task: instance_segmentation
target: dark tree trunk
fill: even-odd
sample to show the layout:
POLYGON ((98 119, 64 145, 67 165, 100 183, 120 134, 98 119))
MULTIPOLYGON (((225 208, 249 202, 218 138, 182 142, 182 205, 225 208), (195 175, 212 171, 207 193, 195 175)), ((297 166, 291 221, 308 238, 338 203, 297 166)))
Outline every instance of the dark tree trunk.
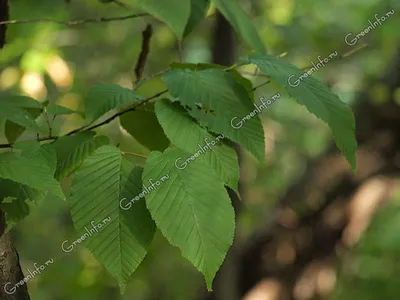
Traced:
POLYGON ((18 253, 14 247, 12 241, 11 233, 9 232, 4 234, 6 226, 4 214, 0 209, 0 236, 1 234, 0 243, 0 300, 30 300, 30 299, 25 281, 23 285, 18 287, 14 290, 15 285, 22 280, 23 282, 24 276, 20 266, 18 253))
MULTIPOLYGON (((232 282, 236 282, 238 273, 237 268, 238 251, 239 247, 235 240, 214 280, 213 287, 213 292, 207 293, 204 288, 199 298, 199 299, 212 300, 239 300, 238 296, 239 294, 236 286, 232 286, 232 282)), ((227 20, 218 12, 217 13, 214 28, 212 54, 212 62, 218 64, 228 66, 232 65, 235 61, 235 53, 236 39, 233 29, 227 20)), ((236 215, 240 211, 241 203, 236 194, 232 191, 228 189, 228 192, 235 210, 236 215)), ((239 147, 234 145, 236 151, 238 155, 239 165, 241 164, 241 153, 239 147)), ((241 189, 241 185, 239 181, 239 192, 241 189)))
MULTIPOLYGON (((9 15, 8 0, 0 0, 0 21, 8 21, 9 19, 9 15)), ((6 41, 6 34, 7 26, 5 25, 0 25, 0 49, 3 47, 6 41)))
MULTIPOLYGON (((0 209, 0 300, 30 300, 26 284, 23 280, 24 276, 20 266, 18 254, 12 243, 12 237, 10 232, 4 234, 6 227, 6 223, 4 214, 0 209), (20 286, 14 290, 15 285, 19 282, 24 283, 22 286, 20 286)), ((8 0, 0 0, 0 21, 7 21, 9 18, 9 13, 8 0)), ((2 48, 6 42, 6 33, 7 25, 0 25, 0 48, 2 48)))

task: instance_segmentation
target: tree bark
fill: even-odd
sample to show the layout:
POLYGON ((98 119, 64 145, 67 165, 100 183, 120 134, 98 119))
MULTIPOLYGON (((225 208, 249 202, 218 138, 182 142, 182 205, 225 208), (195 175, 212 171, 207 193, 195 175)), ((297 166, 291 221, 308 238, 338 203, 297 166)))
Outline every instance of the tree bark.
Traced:
POLYGON ((14 247, 12 241, 11 233, 9 232, 4 234, 6 226, 5 218, 4 213, 0 210, 0 281, 0 300, 30 300, 30 299, 25 281, 23 285, 18 287, 14 291, 13 287, 19 282, 25 278, 24 277, 20 266, 18 253, 14 247))
MULTIPOLYGON (((9 17, 9 13, 8 0, 0 0, 0 21, 8 21, 9 17)), ((6 34, 7 26, 5 25, 0 25, 0 49, 3 47, 6 41, 6 34)))
MULTIPOLYGON (((237 266, 238 252, 239 246, 235 239, 233 244, 229 250, 225 259, 213 282, 213 292, 207 292, 204 287, 199 299, 212 300, 239 300, 239 292, 236 286, 232 286, 232 282, 236 282, 238 273, 237 266)), ((217 11, 214 28, 212 50, 212 62, 218 64, 228 66, 232 65, 235 61, 236 38, 232 27, 228 21, 217 11)), ((235 215, 237 215, 241 208, 241 202, 233 191, 227 188, 230 197, 235 211, 235 215)), ((239 166, 241 165, 241 154, 240 147, 232 143, 238 156, 239 166)), ((241 184, 239 181, 239 193, 241 190, 241 184)))

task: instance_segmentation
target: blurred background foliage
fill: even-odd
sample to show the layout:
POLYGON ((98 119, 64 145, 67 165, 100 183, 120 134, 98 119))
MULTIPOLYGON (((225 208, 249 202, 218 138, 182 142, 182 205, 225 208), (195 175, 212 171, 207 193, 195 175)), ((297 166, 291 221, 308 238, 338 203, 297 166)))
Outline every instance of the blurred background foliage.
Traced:
MULTIPOLYGON (((287 52, 284 59, 302 68, 318 62, 318 56, 326 57, 335 50, 342 54, 366 44, 364 48, 350 56, 333 60, 313 75, 322 80, 345 102, 353 103, 366 80, 379 76, 395 54, 395 46, 398 41, 400 26, 400 1, 364 0, 344 0, 326 1, 314 0, 246 1, 238 1, 254 22, 269 52, 276 55, 287 52), (366 28, 376 13, 381 16, 391 9, 395 9, 395 14, 352 47, 346 45, 344 38, 349 32, 357 33, 366 28)), ((79 111, 84 111, 84 99, 90 86, 98 82, 115 83, 125 87, 132 87, 132 71, 141 48, 141 34, 150 20, 146 18, 89 24, 70 27, 52 23, 9 24, 6 45, 0 52, 0 98, 14 94, 26 94, 42 102, 49 101, 79 111)), ((47 198, 39 208, 33 207, 30 215, 13 229, 16 247, 19 252, 24 273, 36 263, 41 264, 51 258, 56 262, 28 284, 31 300, 172 299, 176 300, 199 299, 205 294, 202 276, 158 232, 145 259, 133 276, 125 295, 121 296, 116 282, 81 244, 71 253, 62 253, 61 244, 65 239, 76 240, 76 236, 66 204, 57 199, 47 198)), ((272 83, 257 89, 255 99, 263 96, 268 98, 279 91, 283 96, 263 113, 266 142, 267 164, 261 166, 248 154, 244 155, 242 163, 242 207, 237 218, 236 243, 243 243, 264 220, 274 213, 276 202, 290 185, 304 175, 306 160, 321 157, 332 139, 331 133, 325 125, 288 97, 284 90, 272 83)), ((362 240, 339 264, 337 283, 332 299, 344 300, 351 299, 398 299, 400 266, 400 216, 399 195, 381 210, 362 240)), ((48 19, 67 20, 120 16, 131 12, 112 3, 104 4, 94 0, 72 0, 68 3, 62 0, 10 0, 10 19, 48 19)), ((151 42, 151 50, 145 70, 146 75, 165 69, 171 62, 179 60, 179 47, 173 33, 167 26, 153 20, 154 32, 151 42)), ((182 44, 182 58, 185 63, 211 62, 211 47, 215 10, 211 7, 207 17, 182 44)), ((124 151, 148 154, 149 150, 126 132, 116 120, 97 131, 106 135, 124 151)), ((83 125, 85 119, 75 114, 57 118, 52 132, 62 134, 83 125)), ((139 93, 148 97, 165 88, 160 79, 153 79, 139 89, 139 93)), ((388 94, 385 86, 378 84, 372 88, 372 97, 378 106, 387 101, 388 94)), ((250 50, 238 40, 237 58, 250 50)), ((265 78, 244 75, 256 85, 263 83, 265 78)), ((143 159, 130 157, 133 163, 143 166, 143 159)), ((25 132, 18 140, 34 138, 31 133, 25 132)), ((256 71, 249 67, 240 69, 247 74, 256 71)), ((395 95, 400 106, 400 88, 395 95)), ((126 1, 135 12, 134 1, 126 1)), ((7 143, 5 136, 0 136, 0 143, 7 143)), ((69 186, 70 177, 62 185, 69 186)))

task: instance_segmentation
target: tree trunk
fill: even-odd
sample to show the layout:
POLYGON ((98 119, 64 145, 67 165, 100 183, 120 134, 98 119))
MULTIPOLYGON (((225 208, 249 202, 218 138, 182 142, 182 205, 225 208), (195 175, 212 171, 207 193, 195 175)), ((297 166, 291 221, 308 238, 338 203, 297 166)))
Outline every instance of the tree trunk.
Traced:
MULTIPOLYGON (((235 239, 231 248, 230 248, 224 261, 213 282, 213 292, 208 293, 204 287, 199 299, 212 300, 239 300, 239 292, 236 286, 232 286, 232 282, 237 282, 238 268, 238 251, 239 247, 235 239)), ((236 41, 233 29, 229 22, 217 11, 214 29, 213 37, 212 62, 218 64, 228 66, 232 65, 235 61, 235 51, 236 41)), ((228 189, 228 193, 231 199, 236 215, 238 214, 241 208, 241 202, 232 190, 228 189)), ((238 156, 239 166, 241 163, 241 152, 238 146, 233 144, 238 156)), ((239 193, 241 189, 241 185, 239 181, 239 193)))
MULTIPOLYGON (((8 0, 0 0, 0 21, 8 21, 9 17, 9 11, 8 4, 8 0)), ((5 25, 0 25, 0 49, 3 47, 6 42, 6 34, 7 26, 5 25)))
POLYGON ((5 220, 4 213, 0 210, 0 281, 0 300, 30 300, 26 284, 23 280, 24 278, 19 262, 19 257, 17 252, 12 243, 11 233, 9 232, 5 234, 4 233, 6 226, 5 220), (15 285, 19 282, 24 284, 15 288, 15 285))

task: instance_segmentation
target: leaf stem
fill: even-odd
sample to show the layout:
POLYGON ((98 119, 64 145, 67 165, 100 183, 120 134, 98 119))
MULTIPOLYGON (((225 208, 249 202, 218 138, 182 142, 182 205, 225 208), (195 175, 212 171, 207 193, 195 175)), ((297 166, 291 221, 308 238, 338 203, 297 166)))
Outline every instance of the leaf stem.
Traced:
MULTIPOLYGON (((49 132, 49 137, 53 136, 52 135, 52 125, 51 123, 53 122, 50 123, 49 117, 46 107, 44 109, 44 114, 46 122, 48 126, 49 132)), ((54 121, 54 118, 53 119, 54 121)))
POLYGON ((255 71, 256 72, 237 71, 241 74, 255 77, 268 77, 270 76, 265 74, 259 73, 257 73, 258 71, 257 67, 255 71))
POLYGON ((121 151, 122 155, 128 155, 135 156, 141 158, 147 159, 148 157, 144 155, 135 153, 133 152, 125 152, 121 151))
POLYGON ((270 83, 272 81, 270 80, 267 81, 253 88, 253 92, 254 91, 259 88, 265 85, 270 83))
POLYGON ((222 69, 225 71, 229 71, 236 68, 241 66, 245 64, 243 63, 235 63, 237 64, 233 64, 232 66, 222 69))
POLYGON ((171 70, 171 69, 169 66, 167 69, 154 73, 150 75, 149 75, 138 82, 137 83, 134 88, 133 90, 135 91, 136 90, 141 86, 147 82, 153 79, 158 76, 162 75, 167 72, 171 70))

